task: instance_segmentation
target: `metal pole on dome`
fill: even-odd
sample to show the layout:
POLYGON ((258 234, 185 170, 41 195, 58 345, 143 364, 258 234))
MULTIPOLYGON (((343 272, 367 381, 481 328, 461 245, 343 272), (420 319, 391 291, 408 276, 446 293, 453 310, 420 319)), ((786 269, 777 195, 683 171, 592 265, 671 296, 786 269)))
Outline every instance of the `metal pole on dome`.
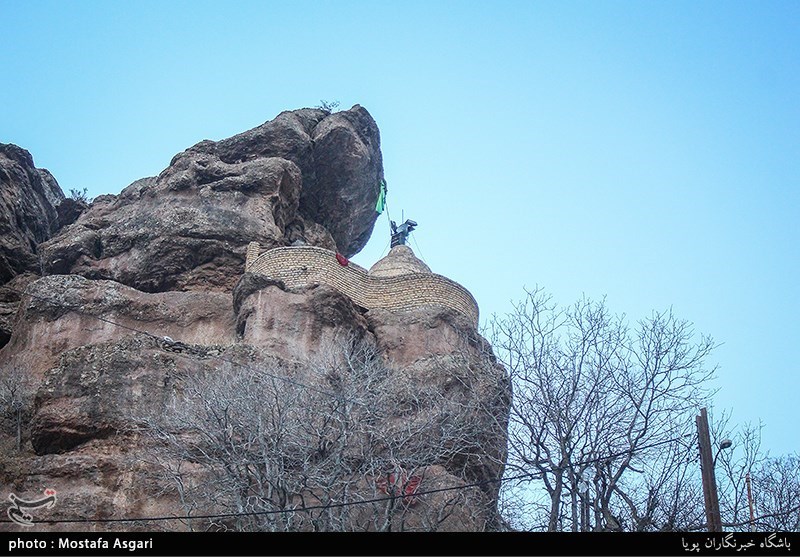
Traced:
POLYGON ((410 234, 418 224, 412 220, 408 219, 399 226, 393 221, 391 221, 391 231, 392 229, 391 244, 391 248, 401 245, 405 245, 410 234))

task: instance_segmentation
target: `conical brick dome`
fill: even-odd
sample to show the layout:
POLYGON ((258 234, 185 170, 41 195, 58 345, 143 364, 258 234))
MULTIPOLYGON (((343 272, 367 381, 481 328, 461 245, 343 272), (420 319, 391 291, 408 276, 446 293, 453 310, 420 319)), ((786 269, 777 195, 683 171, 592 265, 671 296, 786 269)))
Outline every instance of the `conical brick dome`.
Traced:
POLYGON ((369 276, 380 277, 394 277, 402 275, 423 273, 430 274, 431 270, 426 264, 416 257, 411 249, 406 245, 400 245, 392 248, 387 255, 372 266, 369 271, 369 276))

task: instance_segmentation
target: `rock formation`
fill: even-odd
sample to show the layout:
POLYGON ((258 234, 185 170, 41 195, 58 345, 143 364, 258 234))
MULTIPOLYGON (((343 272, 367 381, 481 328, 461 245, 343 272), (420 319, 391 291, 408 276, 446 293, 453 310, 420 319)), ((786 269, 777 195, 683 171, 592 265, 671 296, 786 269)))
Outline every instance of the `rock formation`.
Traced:
MULTIPOLYGON (((14 280, 12 285, 22 290, 41 270, 38 246, 59 229, 58 207, 64 203, 64 195, 54 178, 47 170, 36 168, 29 152, 15 145, 0 143, 0 285, 14 280)), ((0 348, 7 343, 11 333, 11 322, 19 300, 17 293, 11 290, 0 291, 0 348)))
POLYGON ((374 209, 383 175, 378 128, 366 110, 359 106, 330 116, 324 110, 306 109, 281 113, 277 118, 249 131, 218 142, 204 140, 174 157, 170 164, 158 177, 141 179, 128 186, 117 196, 97 197, 89 211, 41 247, 44 269, 49 274, 79 274, 91 279, 111 279, 147 292, 174 290, 209 290, 230 291, 242 273, 247 242, 257 241, 266 246, 285 246, 298 241, 337 250, 348 257, 365 246, 377 216, 374 209))
POLYGON ((10 144, 0 144, 0 282, 6 282, 14 276, 27 272, 40 272, 40 265, 37 253, 37 245, 48 239, 58 228, 58 216, 56 208, 64 198, 60 188, 53 177, 47 170, 35 168, 31 155, 25 150, 10 144))
MULTIPOLYGON (((348 499, 394 493, 418 481, 417 491, 478 483, 460 490, 391 501, 394 529, 478 530, 495 528, 498 484, 486 481, 502 475, 509 396, 507 378, 469 318, 447 307, 427 306, 399 311, 363 307, 329 283, 290 284, 262 274, 244 273, 247 243, 258 242, 265 249, 303 244, 351 255, 365 246, 377 216, 374 207, 383 175, 378 128, 367 111, 359 106, 334 115, 314 108, 286 112, 254 129, 218 142, 204 141, 177 155, 159 176, 136 181, 119 194, 97 197, 87 210, 57 209, 64 197, 48 173, 35 169, 27 152, 10 145, 0 150, 1 208, 0 281, 15 289, 0 289, 0 320, 5 296, 13 314, 13 332, 0 353, 0 380, 22 370, 36 396, 25 416, 22 451, 16 451, 10 421, 0 422, 0 489, 30 497, 55 488, 59 504, 34 519, 87 519, 81 527, 98 530, 155 528, 149 521, 114 523, 92 522, 106 518, 181 516, 185 510, 163 470, 181 465, 187 484, 201 485, 214 470, 200 459, 154 451, 177 439, 189 444, 200 442, 169 418, 176 404, 189 399, 195 380, 205 380, 201 404, 223 397, 226 384, 254 374, 301 401, 285 411, 306 412, 295 422, 299 443, 289 452, 289 474, 324 473, 334 451, 351 467, 336 480, 347 484, 348 499), (333 416, 346 415, 347 441, 329 425, 333 416), (366 347, 357 359, 347 347, 366 347)), ((338 529, 382 529, 366 505, 338 517, 338 529)), ((284 506, 335 501, 329 491, 314 486, 287 492, 284 506)), ((293 526, 302 529, 335 527, 310 513, 293 526)), ((255 400, 252 414, 281 407, 281 399, 255 400)), ((222 527, 176 520, 158 525, 172 529, 222 527)), ((64 530, 74 524, 37 524, 38 529, 64 530)), ((376 268, 400 268, 389 260, 376 268)), ((219 505, 235 495, 217 495, 219 505)))

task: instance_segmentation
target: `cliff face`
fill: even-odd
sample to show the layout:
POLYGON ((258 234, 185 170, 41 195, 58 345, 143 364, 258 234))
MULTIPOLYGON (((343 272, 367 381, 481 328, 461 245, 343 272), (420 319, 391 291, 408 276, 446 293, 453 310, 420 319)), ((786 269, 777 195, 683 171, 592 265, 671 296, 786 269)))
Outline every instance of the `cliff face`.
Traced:
MULTIPOLYGON (((0 284, 12 282, 21 289, 41 271, 38 245, 52 236, 59 228, 58 208, 64 201, 64 195, 54 178, 47 170, 35 168, 31 154, 16 145, 0 143, 0 284)), ((19 299, 15 292, 7 290, 0 292, 0 348, 7 343, 11 333, 11 324, 19 299)))
MULTIPOLYGON (((0 194, 5 207, 39 207, 28 211, 0 213, 9 241, 0 247, 0 279, 14 296, 13 332, 0 354, 0 381, 17 380, 30 395, 23 416, 21 452, 14 447, 14 414, 6 412, 0 435, 0 499, 10 492, 36 499, 46 488, 58 491, 57 504, 33 520, 87 519, 87 529, 217 528, 306 529, 482 529, 494 527, 498 484, 485 481, 502 475, 509 396, 505 372, 494 363, 490 348, 463 314, 444 308, 429 307, 400 312, 362 307, 328 284, 292 285, 243 271, 247 242, 258 241, 264 249, 305 243, 350 255, 361 249, 371 234, 382 167, 378 129, 367 111, 358 106, 336 114, 307 109, 284 113, 257 128, 218 142, 204 141, 177 155, 158 177, 139 180, 115 196, 101 196, 71 224, 58 229, 59 188, 25 157, 1 159, 5 175, 0 194), (377 504, 342 507, 338 513, 293 512, 294 522, 186 521, 111 523, 92 520, 253 510, 288 509, 408 493, 459 485, 464 488, 377 504), (242 492, 237 474, 219 475, 228 459, 239 466, 255 455, 262 459, 243 481, 262 480, 269 489, 242 492)), ((75 525, 55 523, 36 527, 59 530, 75 525)))
POLYGON ((46 240, 58 229, 58 220, 57 207, 65 197, 60 188, 48 170, 35 168, 31 155, 25 150, 10 144, 0 144, 0 282, 6 282, 16 275, 26 272, 39 272, 40 268, 37 252, 37 245, 46 240))
POLYGON ((383 175, 378 128, 366 110, 357 106, 348 111, 331 115, 321 110, 308 109, 286 112, 257 128, 218 142, 203 141, 175 156, 168 167, 157 177, 138 180, 123 190, 119 196, 102 196, 73 224, 40 247, 44 269, 47 274, 78 274, 91 279, 110 279, 147 292, 161 292, 169 290, 207 290, 230 291, 242 273, 247 242, 257 241, 266 246, 284 246, 298 241, 333 249, 349 257, 365 246, 377 216, 374 209, 383 175))

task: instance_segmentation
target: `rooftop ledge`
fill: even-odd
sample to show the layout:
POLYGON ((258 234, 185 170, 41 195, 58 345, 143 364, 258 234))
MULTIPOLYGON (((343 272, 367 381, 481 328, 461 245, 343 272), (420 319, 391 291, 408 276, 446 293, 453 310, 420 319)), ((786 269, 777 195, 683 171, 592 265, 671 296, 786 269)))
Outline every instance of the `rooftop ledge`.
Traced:
POLYGON ((478 327, 479 312, 477 303, 469 291, 459 284, 443 276, 430 272, 429 268, 415 256, 408 246, 403 245, 392 248, 387 256, 376 263, 369 271, 351 262, 346 265, 340 264, 334 252, 316 246, 294 246, 273 248, 263 252, 257 242, 252 242, 248 245, 245 272, 260 274, 281 281, 291 288, 307 286, 313 284, 324 284, 335 288, 366 309, 386 309, 392 311, 404 311, 426 307, 443 307, 453 309, 467 318, 473 326, 478 327))

